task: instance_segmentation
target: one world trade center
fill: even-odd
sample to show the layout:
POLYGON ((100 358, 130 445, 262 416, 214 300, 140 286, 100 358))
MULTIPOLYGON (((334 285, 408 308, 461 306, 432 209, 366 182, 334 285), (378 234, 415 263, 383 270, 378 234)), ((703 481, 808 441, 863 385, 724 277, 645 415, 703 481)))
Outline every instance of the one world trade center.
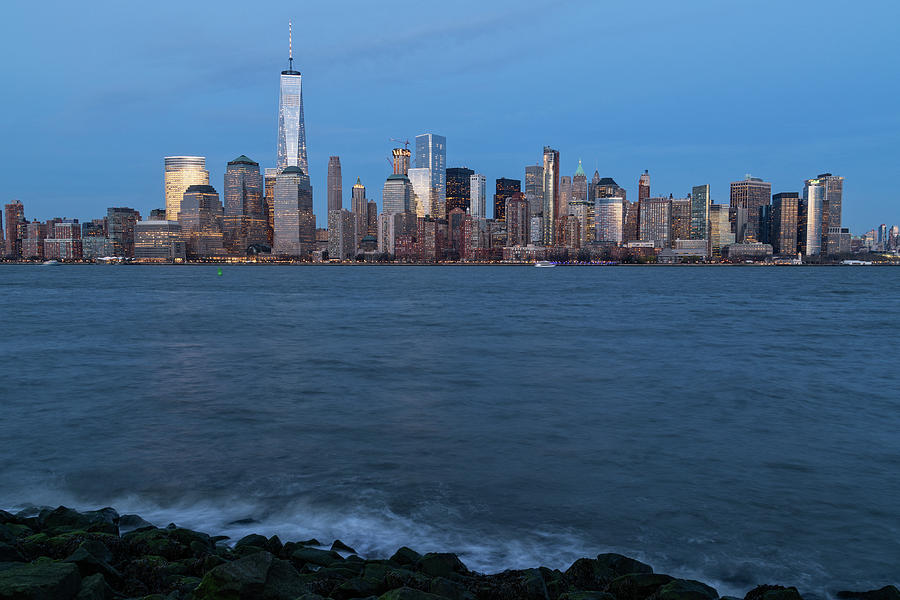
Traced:
POLYGON ((289 166, 298 166, 305 175, 309 176, 301 79, 301 72, 293 70, 292 43, 292 26, 289 22, 289 69, 281 72, 278 121, 277 167, 279 172, 289 166))

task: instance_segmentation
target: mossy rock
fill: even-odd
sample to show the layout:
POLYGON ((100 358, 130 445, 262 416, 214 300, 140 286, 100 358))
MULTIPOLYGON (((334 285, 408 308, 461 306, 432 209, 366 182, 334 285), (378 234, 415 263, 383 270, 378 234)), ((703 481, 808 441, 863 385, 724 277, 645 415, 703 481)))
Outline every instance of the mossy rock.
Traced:
POLYGON ((475 600, 475 595, 469 591, 462 585, 459 582, 440 577, 437 577, 431 580, 430 586, 428 591, 433 594, 455 600, 475 600))
POLYGON ((420 554, 405 546, 400 548, 391 556, 390 561, 402 566, 408 565, 413 566, 423 557, 420 554))
POLYGON ((30 527, 24 524, 16 523, 8 523, 3 526, 7 529, 6 530, 12 533, 17 539, 19 538, 26 537, 35 533, 35 531, 30 527))
POLYGON ((74 564, 63 563, 47 559, 39 559, 32 563, 17 563, 13 566, 0 570, 0 598, 12 600, 73 600, 79 591, 81 579, 78 569, 74 564))
POLYGON ((55 509, 41 511, 37 519, 45 530, 55 530, 59 532, 78 530, 107 533, 115 535, 119 534, 118 524, 119 516, 115 510, 109 507, 93 511, 79 512, 64 506, 60 506, 55 509))
POLYGON ((95 574, 83 579, 81 583, 81 587, 76 597, 76 600, 112 600, 114 597, 114 591, 107 583, 101 574, 95 574))
POLYGON ((611 594, 607 592, 597 591, 574 591, 565 593, 559 596, 557 600, 616 600, 616 598, 611 594))
POLYGON ((676 579, 662 586, 651 596, 652 600, 718 600, 719 596, 715 589, 701 582, 693 580, 676 579))
POLYGON ((0 541, 0 563, 7 562, 26 562, 25 558, 14 546, 0 541))
POLYGON ((380 596, 377 600, 448 600, 447 598, 413 588, 405 587, 392 590, 380 596))
POLYGON ((660 588, 675 579, 670 576, 662 574, 644 573, 632 573, 617 577, 609 583, 606 590, 612 594, 619 600, 644 600, 648 598, 660 588))
POLYGON ((467 574, 468 570, 456 554, 448 553, 427 553, 418 560, 415 565, 415 569, 432 577, 442 577, 449 578, 459 574, 467 574))
POLYGON ((289 562, 277 558, 267 552, 260 552, 214 568, 206 574, 194 594, 195 600, 293 600, 299 596, 314 590, 307 589, 306 581, 289 562))
POLYGON ((304 547, 302 547, 295 550, 291 555, 291 561, 298 567, 308 563, 315 565, 326 567, 343 562, 343 558, 336 552, 304 547))
POLYGON ((748 592, 745 596, 745 600, 802 600, 798 590, 794 587, 786 587, 778 585, 761 585, 748 592))
POLYGON ((565 572, 566 577, 573 587, 586 590, 600 590, 617 577, 632 573, 652 573, 652 569, 649 565, 623 555, 612 553, 598 554, 595 559, 583 558, 576 560, 565 572))
POLYGON ((371 579, 367 579, 362 577, 354 577, 343 582, 337 586, 330 592, 329 597, 335 600, 348 600, 358 598, 363 598, 371 596, 375 596, 384 591, 383 582, 371 579))
POLYGON ((892 585, 887 585, 880 589, 860 592, 850 591, 841 591, 837 593, 837 597, 843 600, 900 600, 900 590, 896 587, 892 585))

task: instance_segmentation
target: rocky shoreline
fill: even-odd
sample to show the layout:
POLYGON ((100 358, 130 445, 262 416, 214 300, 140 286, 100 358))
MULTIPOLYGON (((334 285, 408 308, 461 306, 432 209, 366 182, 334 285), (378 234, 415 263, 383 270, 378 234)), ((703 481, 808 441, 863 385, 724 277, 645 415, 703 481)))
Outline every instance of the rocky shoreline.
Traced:
MULTIPOLYGON (((253 534, 236 541, 172 525, 159 529, 135 515, 119 515, 112 507, 83 513, 61 506, 55 509, 30 510, 14 514, 0 510, 0 600, 325 600, 717 600, 717 590, 701 582, 655 573, 650 566, 619 554, 601 554, 594 558, 580 558, 564 571, 542 567, 485 574, 469 571, 454 553, 429 553, 422 555, 404 546, 388 559, 364 559, 339 540, 324 545, 315 539, 295 542, 253 534)), ((761 584, 747 593, 743 600, 801 600, 797 588, 761 584)), ((900 600, 898 588, 890 585, 874 591, 842 591, 835 594, 841 600, 900 600)))

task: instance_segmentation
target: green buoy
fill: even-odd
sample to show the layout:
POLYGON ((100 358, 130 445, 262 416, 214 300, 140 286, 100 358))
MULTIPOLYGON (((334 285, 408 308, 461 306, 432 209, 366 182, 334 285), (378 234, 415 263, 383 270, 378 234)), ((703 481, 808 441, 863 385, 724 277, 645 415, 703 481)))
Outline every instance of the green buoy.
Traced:
POLYGON ((222 274, 222 270, 223 269, 219 268, 218 269, 217 275, 220 276, 222 276, 223 272, 222 274))

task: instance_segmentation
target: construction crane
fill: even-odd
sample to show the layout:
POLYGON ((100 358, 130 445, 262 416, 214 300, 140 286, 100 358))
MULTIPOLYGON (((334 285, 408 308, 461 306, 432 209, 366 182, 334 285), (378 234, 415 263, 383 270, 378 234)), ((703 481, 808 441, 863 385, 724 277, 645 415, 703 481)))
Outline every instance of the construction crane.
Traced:
POLYGON ((405 144, 404 145, 405 149, 408 149, 410 143, 408 139, 404 140, 395 138, 390 138, 390 141, 392 141, 405 144))

